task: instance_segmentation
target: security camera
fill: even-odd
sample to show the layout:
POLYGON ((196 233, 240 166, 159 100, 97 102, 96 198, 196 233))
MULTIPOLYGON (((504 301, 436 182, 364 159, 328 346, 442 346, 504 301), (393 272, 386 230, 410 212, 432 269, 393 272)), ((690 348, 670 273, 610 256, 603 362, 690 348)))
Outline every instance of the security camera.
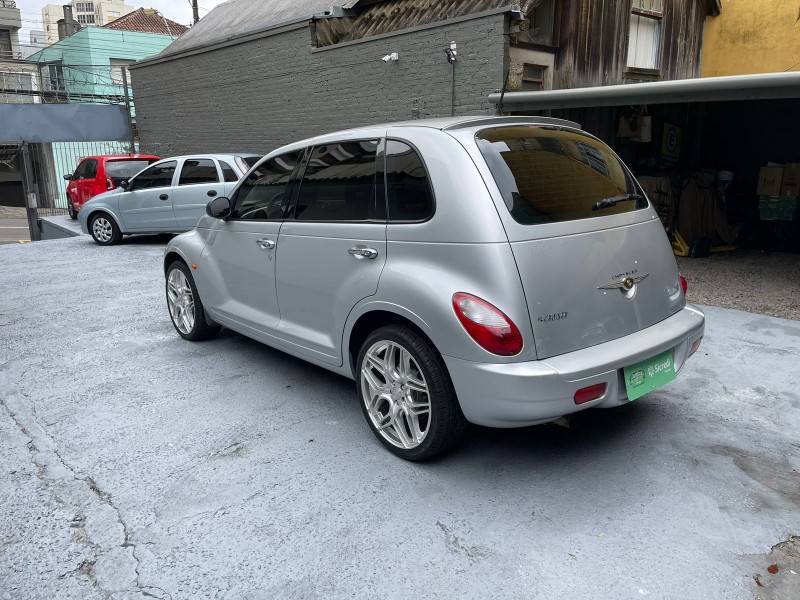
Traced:
POLYGON ((391 55, 390 54, 382 57, 383 62, 387 63, 391 61, 392 59, 391 55))
POLYGON ((383 62, 387 63, 391 61, 398 61, 399 59, 399 53, 397 52, 393 52, 393 53, 386 55, 382 57, 383 62))

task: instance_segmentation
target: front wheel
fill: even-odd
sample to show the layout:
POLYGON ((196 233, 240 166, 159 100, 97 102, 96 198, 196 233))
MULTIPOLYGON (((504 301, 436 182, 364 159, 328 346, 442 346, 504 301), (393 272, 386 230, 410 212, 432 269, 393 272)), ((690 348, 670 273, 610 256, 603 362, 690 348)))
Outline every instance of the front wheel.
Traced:
POLYGON ((102 246, 108 246, 117 244, 122 239, 122 234, 116 222, 108 214, 100 213, 92 218, 89 227, 90 232, 95 242, 102 246))
POLYGON ((372 431, 384 446, 399 457, 413 461, 426 460, 444 452, 454 445, 465 431, 467 423, 461 410, 448 373, 438 354, 422 336, 407 327, 392 325, 379 328, 363 342, 358 357, 356 378, 363 413, 372 431))
POLYGON ((179 260, 169 265, 166 276, 166 298, 171 320, 176 330, 182 338, 192 341, 198 341, 210 338, 217 334, 220 328, 208 324, 204 309, 191 274, 187 266, 179 260))

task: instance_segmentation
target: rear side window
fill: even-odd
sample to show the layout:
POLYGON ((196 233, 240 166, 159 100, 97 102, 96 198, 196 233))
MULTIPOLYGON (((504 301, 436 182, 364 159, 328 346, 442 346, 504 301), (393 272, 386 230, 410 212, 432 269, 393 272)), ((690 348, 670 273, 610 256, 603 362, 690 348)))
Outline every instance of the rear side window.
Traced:
POLYGON ((308 160, 301 183, 294 214, 297 221, 364 221, 376 219, 376 160, 378 144, 376 140, 335 143, 314 147, 308 160))
POLYGON ((220 161, 220 165, 222 169, 224 180, 226 182, 234 182, 238 181, 238 177, 236 173, 233 168, 229 164, 224 161, 220 161))
POLYGON ((387 140, 386 149, 386 188, 388 204, 389 218, 390 222, 414 222, 427 220, 433 214, 434 206, 434 201, 430 183, 424 166, 421 159, 415 150, 405 143, 393 140, 387 140))
POLYGON ((593 206, 600 200, 642 193, 621 162, 605 144, 585 134, 530 125, 484 128, 476 134, 477 143, 513 218, 521 224, 535 224, 583 219, 628 212, 648 207, 646 199, 623 200, 599 210, 593 210, 593 206))
POLYGON ((116 180, 122 180, 131 178, 154 161, 144 159, 139 159, 135 160, 130 160, 108 161, 106 164, 106 175, 116 180))
POLYGON ((216 165, 212 159, 186 159, 182 167, 179 181, 179 185, 189 185, 215 183, 219 181, 216 165))
POLYGON ((241 184, 237 191, 231 218, 247 220, 259 220, 282 219, 288 204, 290 189, 290 180, 297 166, 302 153, 293 152, 272 159, 262 164, 249 175, 241 184))
POLYGON ((137 176, 133 181, 133 189, 136 190, 171 186, 174 173, 177 165, 177 161, 167 161, 167 162, 156 164, 147 169, 137 176))

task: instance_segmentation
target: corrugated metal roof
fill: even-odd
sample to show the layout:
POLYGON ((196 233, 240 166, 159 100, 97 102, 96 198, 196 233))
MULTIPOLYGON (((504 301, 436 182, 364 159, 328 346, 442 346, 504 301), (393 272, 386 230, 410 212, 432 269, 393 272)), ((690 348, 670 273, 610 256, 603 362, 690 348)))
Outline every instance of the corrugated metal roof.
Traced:
MULTIPOLYGON (((775 73, 692 79, 559 90, 514 92, 506 92, 503 98, 503 109, 514 111, 633 105, 768 99, 789 98, 800 98, 800 73, 796 72, 775 73)), ((502 93, 491 93, 488 98, 491 103, 499 104, 502 93)))
POLYGON ((273 26, 321 14, 333 6, 345 7, 353 4, 352 0, 274 0, 264 1, 242 0, 229 0, 213 9, 187 32, 162 52, 160 57, 220 42, 273 26))

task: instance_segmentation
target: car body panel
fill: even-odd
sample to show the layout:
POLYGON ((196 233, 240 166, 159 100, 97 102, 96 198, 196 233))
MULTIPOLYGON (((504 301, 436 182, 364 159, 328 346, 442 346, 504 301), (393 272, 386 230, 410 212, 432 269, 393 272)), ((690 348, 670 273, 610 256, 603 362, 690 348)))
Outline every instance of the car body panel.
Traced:
POLYGON ((195 231, 172 239, 166 255, 191 257, 199 266, 194 272, 199 294, 212 318, 221 324, 352 379, 356 374, 350 347, 357 323, 377 312, 396 315, 399 322, 409 322, 429 339, 446 364, 467 420, 481 424, 506 427, 546 422, 590 406, 611 407, 627 401, 622 369, 671 348, 676 368, 681 369, 693 345, 704 333, 703 312, 685 303, 671 249, 653 207, 573 221, 524 226, 513 220, 473 137, 485 123, 537 123, 574 130, 574 124, 534 118, 447 119, 370 127, 329 134, 282 147, 263 160, 319 145, 366 139, 401 140, 418 151, 434 189, 435 215, 422 222, 377 224, 286 221, 238 222, 202 217, 195 231), (493 305, 517 325, 523 340, 522 351, 513 356, 496 356, 474 342, 455 316, 452 300, 457 291, 472 294, 493 305), (605 394, 581 406, 572 401, 577 388, 605 382, 605 394), (352 260, 347 250, 356 246, 376 246, 384 261, 352 260), (616 286, 622 277, 646 275, 631 292, 616 286), (272 253, 257 250, 260 236, 277 243, 272 253), (567 312, 567 317, 539 322, 538 317, 567 312), (223 232, 238 236, 241 242, 220 242, 223 232), (257 301, 271 304, 270 310, 252 310, 257 301), (248 298, 235 304, 232 294, 248 298), (239 250, 240 244, 251 247, 253 252, 239 250))

